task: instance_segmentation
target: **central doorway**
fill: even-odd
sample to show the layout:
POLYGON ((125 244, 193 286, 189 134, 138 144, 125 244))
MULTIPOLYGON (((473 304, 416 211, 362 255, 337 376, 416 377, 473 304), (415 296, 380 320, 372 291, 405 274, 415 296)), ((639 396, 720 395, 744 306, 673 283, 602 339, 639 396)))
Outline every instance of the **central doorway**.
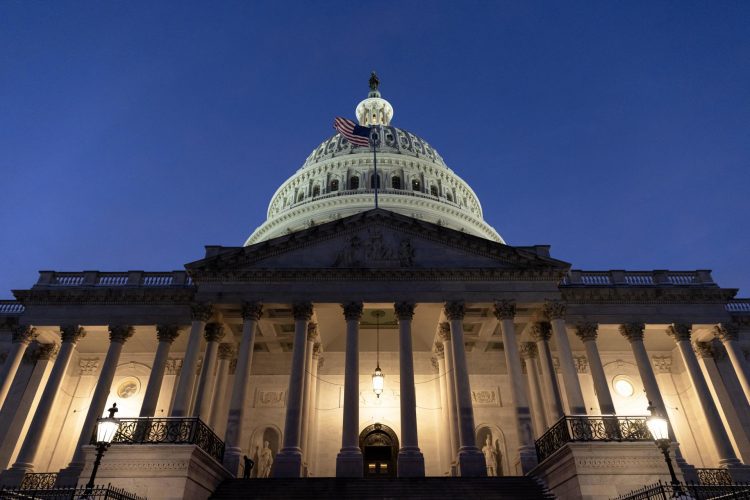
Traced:
POLYGON ((376 423, 365 428, 361 433, 359 439, 359 445, 363 454, 364 478, 389 478, 397 476, 396 466, 399 446, 397 436, 390 427, 382 424, 376 423))

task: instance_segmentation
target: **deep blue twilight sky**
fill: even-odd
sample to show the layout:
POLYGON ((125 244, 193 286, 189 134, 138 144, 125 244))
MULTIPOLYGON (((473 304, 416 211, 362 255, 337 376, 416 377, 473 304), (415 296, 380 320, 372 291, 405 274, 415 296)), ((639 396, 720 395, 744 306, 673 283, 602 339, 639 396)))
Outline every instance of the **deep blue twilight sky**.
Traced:
POLYGON ((0 298, 11 298, 10 289, 31 287, 39 270, 171 270, 202 257, 204 244, 240 245, 263 219, 271 194, 331 132, 334 115, 350 116, 367 91, 367 79, 374 68, 380 76, 382 93, 395 107, 394 124, 426 138, 477 192, 487 219, 510 244, 551 244, 553 255, 583 269, 711 269, 722 286, 741 288, 740 297, 750 293, 750 1, 441 2, 153 2, 119 1, 33 2, 6 0, 0 6, 0 298))

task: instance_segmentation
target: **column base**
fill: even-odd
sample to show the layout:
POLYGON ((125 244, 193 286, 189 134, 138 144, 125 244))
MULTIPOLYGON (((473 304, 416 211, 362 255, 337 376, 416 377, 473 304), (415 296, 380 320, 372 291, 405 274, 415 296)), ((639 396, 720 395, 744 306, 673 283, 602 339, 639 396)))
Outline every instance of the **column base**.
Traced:
POLYGON ((236 477, 239 473, 240 468, 240 464, 242 456, 242 449, 238 447, 231 447, 226 449, 223 461, 223 466, 232 474, 236 477))
POLYGON ((29 465, 28 467, 15 465, 13 467, 4 471, 0 472, 0 486, 11 487, 16 487, 20 486, 26 473, 33 472, 33 467, 29 465))
POLYGON ((518 465, 520 469, 521 474, 525 475, 532 470, 538 465, 538 461, 536 453, 536 450, 534 446, 521 446, 519 449, 519 460, 518 465))
POLYGON ((293 448, 291 449, 282 449, 279 453, 274 461, 271 475, 272 477, 287 478, 300 478, 302 475, 302 456, 300 448, 293 448))
POLYGON ((487 477, 486 462, 483 454, 477 447, 463 447, 459 450, 458 457, 458 472, 461 477, 487 477))
POLYGON ((83 471, 85 464, 71 463, 68 467, 61 469, 56 480, 55 487, 76 487, 83 471))
POLYGON ((450 466, 450 471, 449 475, 452 477, 457 477, 458 475, 458 467, 457 462, 453 462, 450 466))
POLYGON ((336 461, 336 477, 350 477, 359 478, 363 477, 363 458, 360 448, 354 449, 342 449, 337 456, 336 461))
POLYGON ((418 447, 412 448, 400 448, 397 458, 397 473, 398 477, 425 477, 425 472, 424 457, 418 447))

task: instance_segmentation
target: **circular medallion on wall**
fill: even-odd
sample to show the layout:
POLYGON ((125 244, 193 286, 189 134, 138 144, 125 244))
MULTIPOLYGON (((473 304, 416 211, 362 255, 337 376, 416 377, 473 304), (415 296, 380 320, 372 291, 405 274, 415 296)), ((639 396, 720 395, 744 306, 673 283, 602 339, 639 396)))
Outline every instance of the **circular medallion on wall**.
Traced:
POLYGON ((618 375, 613 378, 612 384, 615 392, 621 397, 628 398, 634 395, 635 391, 634 385, 631 380, 627 376, 623 375, 618 375))
POLYGON ((119 398, 126 399, 132 397, 138 394, 140 390, 140 382, 137 378, 133 377, 125 377, 120 383, 117 388, 117 394, 119 398))

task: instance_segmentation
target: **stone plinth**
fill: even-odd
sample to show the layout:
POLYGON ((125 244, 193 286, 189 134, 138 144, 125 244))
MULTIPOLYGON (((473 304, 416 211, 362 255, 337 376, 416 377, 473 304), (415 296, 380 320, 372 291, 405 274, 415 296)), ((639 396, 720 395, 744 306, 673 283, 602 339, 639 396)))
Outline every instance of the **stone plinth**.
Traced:
MULTIPOLYGON (((660 480, 669 482, 670 478, 668 469, 661 452, 653 442, 588 442, 586 443, 567 443, 532 470, 529 474, 543 480, 557 497, 567 499, 599 500, 609 499, 660 480)), ((679 470, 673 462, 679 481, 683 480, 679 470)))
MULTIPOLYGON (((123 488, 129 492, 152 499, 169 500, 203 500, 208 498, 222 481, 233 476, 224 467, 196 445, 161 445, 113 445, 104 455, 95 480, 96 484, 109 484, 118 488, 123 488)), ((77 484, 82 487, 88 482, 96 453, 94 446, 84 446, 86 464, 77 484)))

